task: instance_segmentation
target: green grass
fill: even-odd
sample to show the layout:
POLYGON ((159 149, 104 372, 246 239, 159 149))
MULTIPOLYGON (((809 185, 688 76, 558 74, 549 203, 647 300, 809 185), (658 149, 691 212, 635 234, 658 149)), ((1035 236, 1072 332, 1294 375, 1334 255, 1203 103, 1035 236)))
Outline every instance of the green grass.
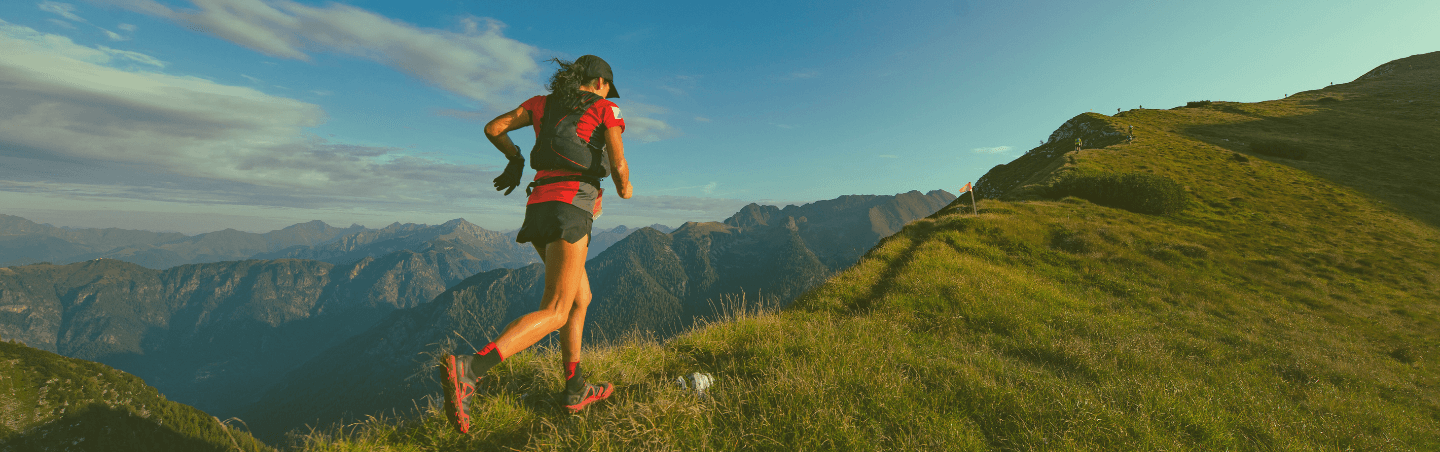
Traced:
POLYGON ((1369 83, 1255 104, 1220 102, 1174 110, 1137 110, 1115 117, 1093 115, 1118 127, 1135 125, 1136 141, 1076 152, 1044 179, 1069 172, 1158 174, 1176 181, 1190 194, 1187 209, 1166 215, 1149 215, 1098 205, 1080 198, 981 200, 979 216, 956 204, 884 240, 858 263, 778 312, 744 310, 664 342, 638 337, 587 350, 585 364, 595 378, 619 386, 613 399, 572 417, 549 400, 560 388, 558 351, 543 349, 517 354, 493 372, 472 413, 475 432, 462 436, 447 429, 433 406, 421 416, 385 419, 292 437, 306 450, 1440 450, 1440 202, 1409 192, 1440 185, 1434 165, 1414 170, 1415 160, 1433 161, 1435 155, 1404 150, 1433 149, 1440 138, 1428 111, 1439 111, 1432 95, 1410 115, 1368 98, 1389 89, 1369 83), (1247 142, 1279 138, 1305 145, 1304 161, 1249 153, 1247 142), (672 379, 694 371, 713 373, 719 382, 704 399, 678 389, 672 379))
POLYGON ((0 451, 64 450, 150 451, 157 450, 214 451, 255 451, 274 450, 245 433, 242 423, 233 419, 223 422, 193 407, 166 400, 158 391, 137 377, 97 363, 62 356, 10 342, 0 342, 0 451))

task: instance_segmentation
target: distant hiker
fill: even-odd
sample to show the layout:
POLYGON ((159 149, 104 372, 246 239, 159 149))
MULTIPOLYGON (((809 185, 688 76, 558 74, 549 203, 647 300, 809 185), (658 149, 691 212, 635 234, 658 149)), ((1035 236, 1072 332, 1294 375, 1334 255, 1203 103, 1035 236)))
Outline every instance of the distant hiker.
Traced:
POLYGON ((1133 141, 1133 125, 1128 125, 1127 134, 1127 143, 1129 143, 1133 141))
POLYGON ((1080 151, 1082 148, 1082 139, 1077 137, 1075 141, 1076 151, 1080 151))
POLYGON ((494 181, 494 187, 507 195, 519 185, 525 162, 520 149, 508 138, 507 132, 534 125, 537 137, 531 156, 531 167, 538 172, 526 191, 528 196, 525 218, 516 240, 521 243, 530 242, 540 255, 545 266, 545 286, 539 309, 510 322, 499 337, 474 355, 448 355, 442 359, 446 415, 461 433, 469 433, 468 400, 475 392, 475 384, 506 357, 522 351, 554 331, 559 330, 566 383, 565 405, 572 413, 611 395, 614 386, 609 383, 587 384, 580 366, 582 333, 588 304, 593 300, 585 264, 593 219, 601 213, 601 178, 613 173, 615 189, 624 200, 633 196, 621 136, 626 126, 618 106, 606 98, 618 98, 610 65, 596 55, 585 55, 572 62, 553 59, 560 66, 547 83, 552 94, 532 97, 516 109, 496 117, 485 126, 486 137, 510 160, 507 168, 494 181))

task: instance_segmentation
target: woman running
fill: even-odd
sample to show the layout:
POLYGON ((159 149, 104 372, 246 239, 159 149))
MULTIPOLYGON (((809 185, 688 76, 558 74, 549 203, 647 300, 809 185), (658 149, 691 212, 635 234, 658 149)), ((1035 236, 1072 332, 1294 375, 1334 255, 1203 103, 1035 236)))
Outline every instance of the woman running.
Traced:
POLYGON ((516 242, 533 244, 545 266, 545 287, 539 310, 520 317, 509 324, 499 338, 474 355, 449 355, 442 360, 446 415, 462 434, 469 431, 468 398, 475 393, 475 384, 505 358, 532 345, 553 331, 559 330, 566 377, 566 406, 572 413, 609 396, 613 390, 611 383, 587 384, 580 367, 582 331, 587 307, 592 297, 585 267, 592 222, 601 213, 601 178, 613 173, 615 188, 623 200, 633 196, 621 136, 625 126, 619 107, 605 98, 618 98, 610 65, 597 56, 585 55, 572 62, 552 60, 560 66, 547 85, 552 94, 530 98, 517 108, 490 121, 484 129, 488 139, 510 160, 505 170, 493 183, 507 195, 519 184, 525 163, 521 150, 509 139, 507 132, 533 125, 538 138, 531 154, 531 167, 538 170, 533 182, 526 189, 528 200, 524 221, 516 242))

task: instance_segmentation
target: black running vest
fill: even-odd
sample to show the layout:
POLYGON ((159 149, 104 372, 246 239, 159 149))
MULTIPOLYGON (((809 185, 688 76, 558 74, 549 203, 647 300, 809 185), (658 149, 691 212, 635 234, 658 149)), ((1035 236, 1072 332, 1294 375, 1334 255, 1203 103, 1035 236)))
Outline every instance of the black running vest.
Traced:
POLYGON ((603 131, 598 124, 588 143, 577 136, 577 127, 581 118, 601 97, 593 93, 581 91, 579 96, 572 98, 567 102, 554 94, 546 96, 546 101, 535 145, 530 154, 532 168, 538 170, 567 170, 579 172, 584 176, 600 178, 608 175, 609 162, 604 149, 606 142, 603 131))

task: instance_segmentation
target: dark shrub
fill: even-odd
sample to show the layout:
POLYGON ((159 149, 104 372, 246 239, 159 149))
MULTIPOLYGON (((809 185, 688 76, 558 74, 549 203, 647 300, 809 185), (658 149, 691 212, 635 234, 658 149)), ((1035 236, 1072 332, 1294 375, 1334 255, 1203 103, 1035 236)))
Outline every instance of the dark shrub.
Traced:
POLYGON ((1271 140, 1253 142, 1250 147, 1252 152, 1265 155, 1290 159, 1302 159, 1309 155, 1307 150, 1291 142, 1271 140))
POLYGON ((1127 174, 1074 174, 1059 181, 1053 186, 1051 194, 1055 196, 1074 196, 1086 199, 1097 204, 1148 214, 1167 214, 1182 211, 1188 202, 1188 195, 1180 184, 1167 177, 1148 173, 1129 173, 1127 174))
POLYGON ((1335 103, 1339 102, 1339 100, 1333 97, 1327 97, 1324 97, 1317 100, 1318 103, 1326 104, 1335 103))
POLYGON ((1191 101, 1186 103, 1186 108, 1194 108, 1207 106, 1211 104, 1211 101, 1207 100, 1202 101, 1191 101))

